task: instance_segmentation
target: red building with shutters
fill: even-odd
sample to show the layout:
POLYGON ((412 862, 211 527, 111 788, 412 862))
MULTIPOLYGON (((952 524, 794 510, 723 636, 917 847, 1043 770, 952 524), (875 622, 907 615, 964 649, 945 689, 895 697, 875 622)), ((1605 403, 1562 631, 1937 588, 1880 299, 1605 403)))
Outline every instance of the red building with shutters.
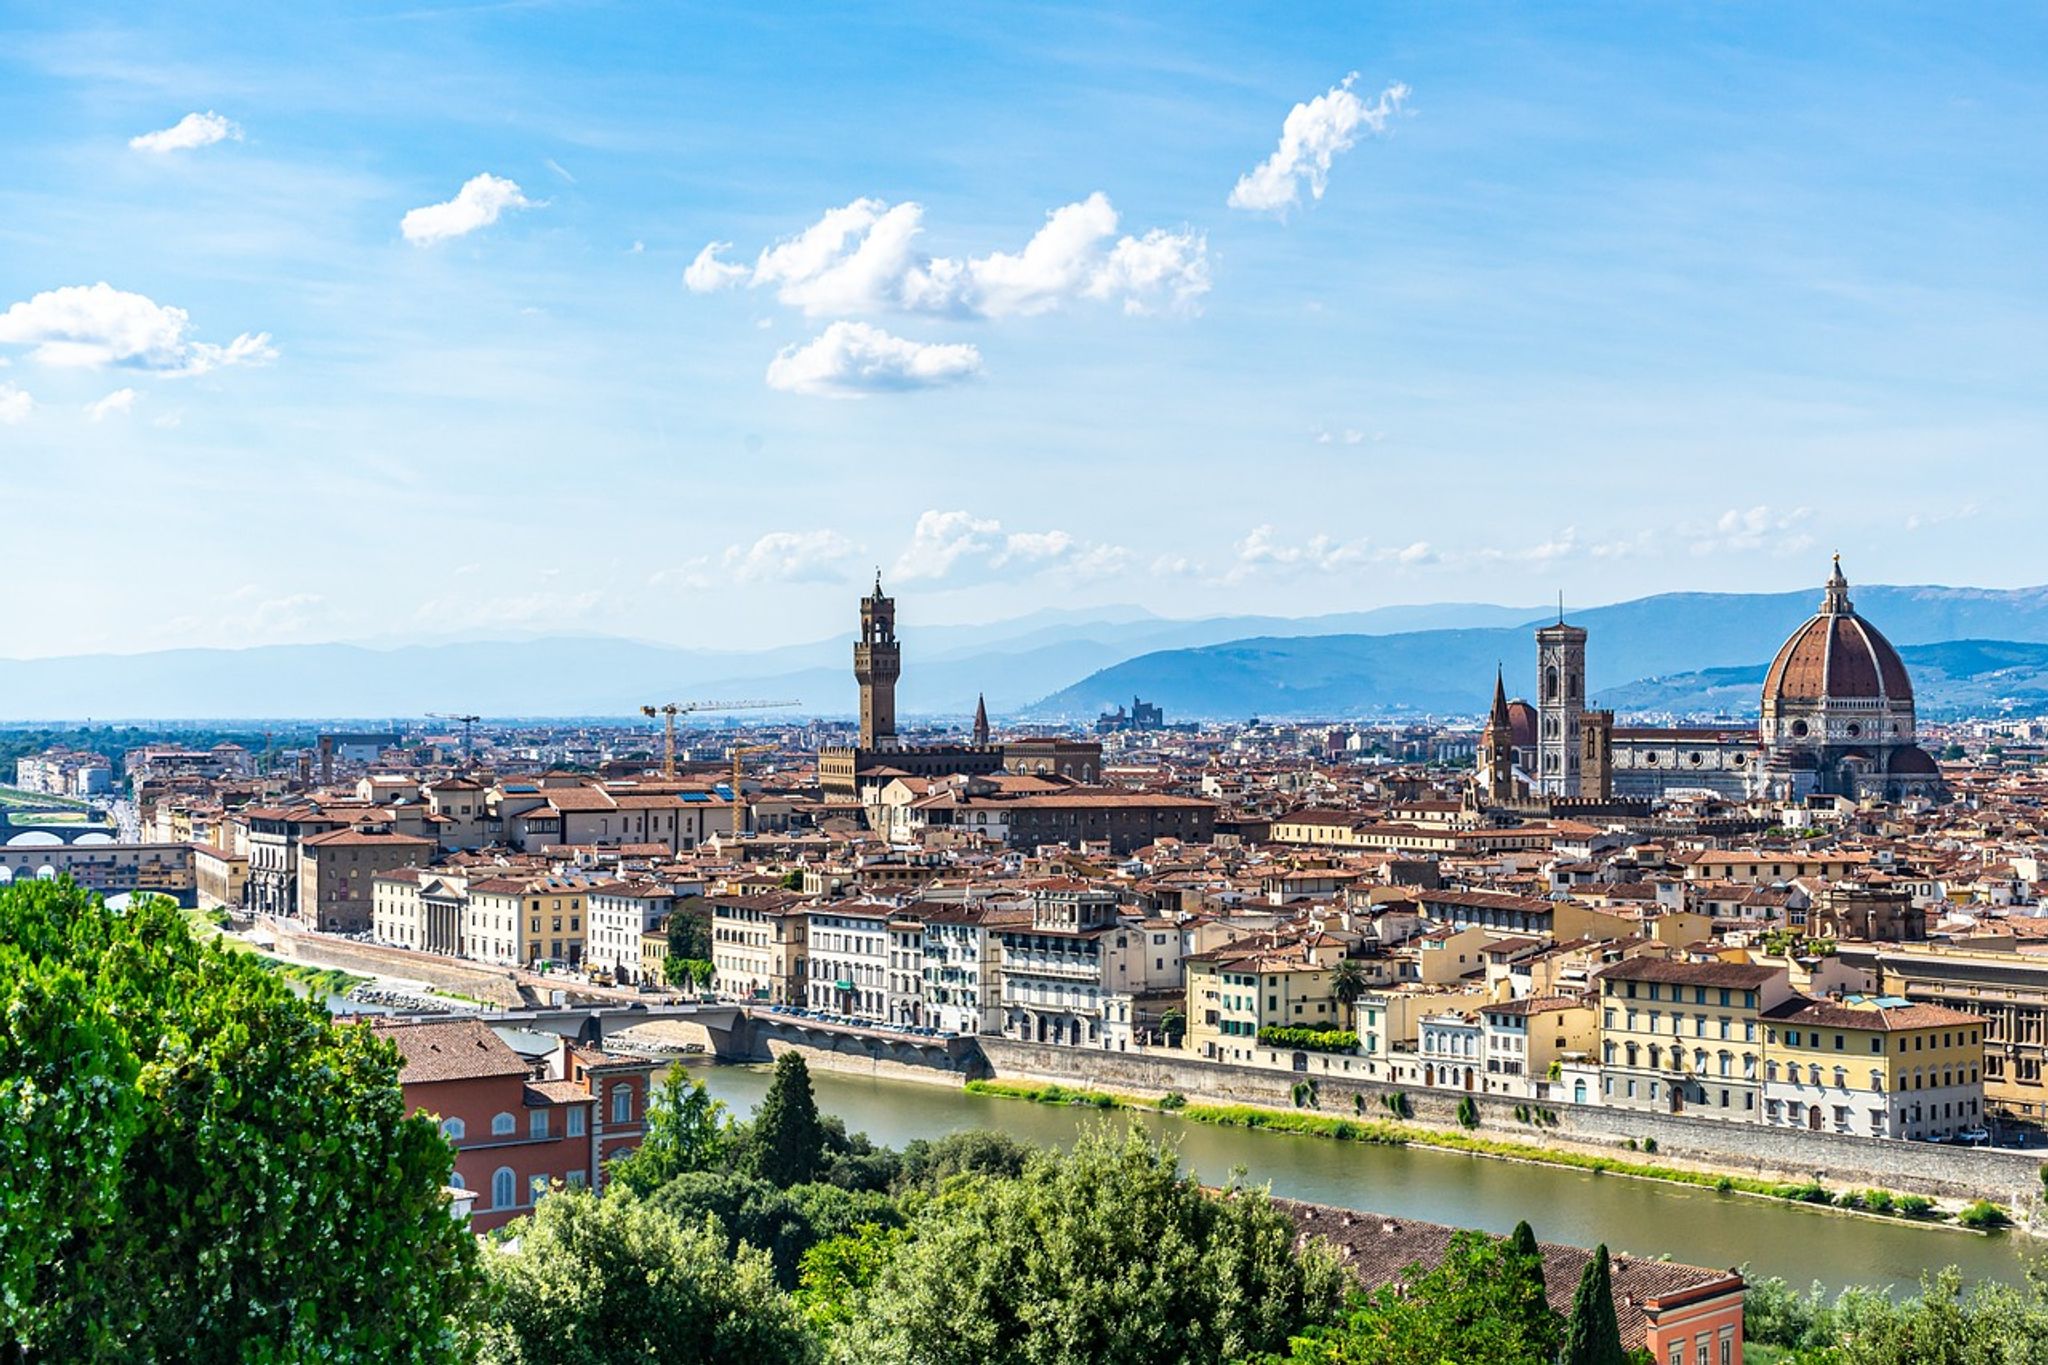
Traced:
POLYGON ((400 1078, 408 1111, 434 1115, 457 1154, 451 1184, 474 1193, 472 1227, 483 1233, 525 1214, 553 1188, 602 1188, 605 1163, 633 1150, 642 1138, 655 1061, 609 1054, 562 1040, 551 1054, 530 1065, 484 1023, 474 1020, 418 1022, 382 1016, 369 1025, 398 1048, 402 1063, 400 1078))

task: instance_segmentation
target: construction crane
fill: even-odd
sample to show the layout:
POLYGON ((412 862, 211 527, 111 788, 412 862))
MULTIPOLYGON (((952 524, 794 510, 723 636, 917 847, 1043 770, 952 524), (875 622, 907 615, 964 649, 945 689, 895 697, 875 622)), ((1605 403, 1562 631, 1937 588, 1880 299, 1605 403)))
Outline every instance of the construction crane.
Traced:
POLYGON ((731 752, 733 766, 731 780, 732 820, 732 835, 736 843, 743 835, 745 806, 742 786, 743 760, 746 754, 775 751, 779 746, 773 745, 754 745, 734 743, 731 752))
POLYGON ((677 717, 702 712, 721 712, 748 711, 796 706, 799 702, 791 700, 742 700, 738 701, 702 701, 640 706, 642 714, 651 719, 659 715, 664 720, 664 752, 662 773, 665 780, 673 780, 675 776, 675 725, 677 717))
POLYGON ((459 723, 462 727, 462 747, 465 764, 469 762, 472 756, 472 726, 482 718, 476 715, 470 715, 443 713, 428 713, 428 718, 448 720, 459 723))

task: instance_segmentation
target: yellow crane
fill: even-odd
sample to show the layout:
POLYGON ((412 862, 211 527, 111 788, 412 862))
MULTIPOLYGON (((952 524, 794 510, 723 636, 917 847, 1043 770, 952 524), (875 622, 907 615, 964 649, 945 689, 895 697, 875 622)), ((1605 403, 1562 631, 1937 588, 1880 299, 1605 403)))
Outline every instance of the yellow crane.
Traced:
POLYGON ((643 715, 651 719, 659 715, 664 720, 664 754, 662 772, 665 779, 675 779, 675 725, 677 717, 702 712, 725 712, 783 708, 801 704, 792 700, 741 700, 737 701, 717 701, 671 702, 655 705, 643 705, 640 709, 643 715))
POLYGON ((733 765, 731 779, 732 819, 732 835, 736 843, 742 837, 744 826, 745 805, 742 787, 743 759, 747 754, 774 751, 780 746, 772 745, 753 745, 735 742, 731 751, 733 765))

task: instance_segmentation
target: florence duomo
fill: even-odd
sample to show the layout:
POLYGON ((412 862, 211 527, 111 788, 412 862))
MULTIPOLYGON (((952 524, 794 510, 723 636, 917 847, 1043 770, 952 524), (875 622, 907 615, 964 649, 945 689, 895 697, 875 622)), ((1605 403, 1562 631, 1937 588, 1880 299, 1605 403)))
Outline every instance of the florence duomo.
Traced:
POLYGON ((1875 626, 1856 612, 1837 554, 1816 613, 1789 635, 1773 657, 1762 686, 1757 729, 1713 727, 1652 728, 1617 725, 1612 712, 1588 708, 1584 699, 1588 632, 1561 619, 1536 631, 1538 703, 1507 698, 1504 679, 1497 676, 1494 703, 1480 741, 1476 781, 1481 800, 1504 802, 1534 798, 1586 801, 1654 799, 1693 790, 1736 800, 1800 801, 1814 795, 1893 801, 1943 794, 1940 767, 1917 743, 1913 683, 1897 651, 1875 626))

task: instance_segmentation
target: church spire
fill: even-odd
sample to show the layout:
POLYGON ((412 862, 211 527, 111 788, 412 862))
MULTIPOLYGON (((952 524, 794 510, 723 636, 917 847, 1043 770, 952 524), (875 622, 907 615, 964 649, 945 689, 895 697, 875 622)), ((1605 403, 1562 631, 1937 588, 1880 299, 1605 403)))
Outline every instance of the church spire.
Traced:
POLYGON ((1504 671, 1501 665, 1497 664, 1496 686, 1489 721, 1490 725, 1498 728, 1501 733, 1506 734, 1511 730, 1511 718, 1504 686, 1504 671))
POLYGON ((978 747, 987 747, 990 742, 989 723, 985 705, 985 698, 979 693, 973 727, 973 744, 978 747))

